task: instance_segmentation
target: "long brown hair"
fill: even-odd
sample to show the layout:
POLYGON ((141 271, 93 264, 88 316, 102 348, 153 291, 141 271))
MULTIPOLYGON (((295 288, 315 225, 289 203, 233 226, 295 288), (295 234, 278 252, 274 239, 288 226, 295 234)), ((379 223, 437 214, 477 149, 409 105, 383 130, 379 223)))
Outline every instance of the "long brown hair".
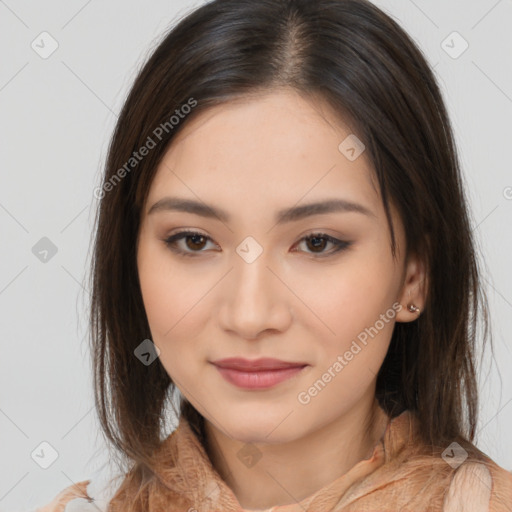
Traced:
MULTIPOLYGON (((151 336, 137 276, 136 250, 143 206, 158 165, 175 136, 188 121, 208 108, 254 92, 289 86, 301 94, 321 96, 365 145, 377 177, 392 236, 391 252, 396 256, 389 202, 396 206, 405 230, 408 253, 420 254, 426 266, 428 281, 426 304, 417 321, 395 324, 389 351, 377 379, 377 399, 391 417, 408 408, 418 416, 422 439, 429 445, 447 446, 456 438, 474 441, 477 418, 476 354, 477 320, 482 312, 484 342, 488 336, 487 301, 480 284, 478 263, 456 148, 442 96, 431 68, 417 46, 392 18, 365 0, 215 0, 190 13, 165 35, 138 74, 121 111, 107 157, 95 232, 91 280, 91 337, 96 405, 103 432, 128 468, 135 465, 144 479, 151 477, 152 454, 166 435, 175 386, 158 359, 147 367, 134 354, 134 349, 151 336), (150 139, 155 143, 142 159, 133 157, 150 139), (197 102, 191 112, 181 107, 197 102)), ((202 418, 188 402, 182 400, 180 409, 200 436, 202 418)))

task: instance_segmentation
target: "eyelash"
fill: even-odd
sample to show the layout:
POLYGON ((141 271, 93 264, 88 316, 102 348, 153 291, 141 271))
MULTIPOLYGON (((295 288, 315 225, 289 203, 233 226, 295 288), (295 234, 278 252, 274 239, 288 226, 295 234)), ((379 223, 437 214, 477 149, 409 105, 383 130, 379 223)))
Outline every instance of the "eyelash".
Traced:
MULTIPOLYGON (((192 236, 199 236, 203 237, 208 241, 214 242, 210 237, 200 232, 191 230, 187 231, 182 231, 171 236, 164 240, 164 242, 169 249, 181 256, 188 257, 195 257, 202 252, 206 252, 204 250, 194 251, 187 251, 177 248, 176 243, 180 240, 192 236)), ((328 257, 333 255, 348 248, 353 243, 339 240, 324 233, 315 232, 307 235, 299 240, 299 242, 310 240, 316 238, 324 239, 331 243, 335 246, 335 249, 326 253, 316 253, 312 252, 308 253, 318 258, 328 257)))

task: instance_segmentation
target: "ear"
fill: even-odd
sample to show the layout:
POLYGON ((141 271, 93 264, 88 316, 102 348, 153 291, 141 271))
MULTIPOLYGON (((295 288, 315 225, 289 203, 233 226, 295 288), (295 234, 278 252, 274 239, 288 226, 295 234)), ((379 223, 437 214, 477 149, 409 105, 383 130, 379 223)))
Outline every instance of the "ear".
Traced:
POLYGON ((426 301, 426 291, 428 288, 428 277, 426 273, 424 261, 419 258, 417 254, 410 254, 405 267, 405 274, 402 287, 397 300, 398 300, 402 307, 397 313, 396 318, 396 322, 408 322, 416 320, 422 312, 426 301), (420 309, 417 311, 410 311, 408 308, 409 304, 420 309))

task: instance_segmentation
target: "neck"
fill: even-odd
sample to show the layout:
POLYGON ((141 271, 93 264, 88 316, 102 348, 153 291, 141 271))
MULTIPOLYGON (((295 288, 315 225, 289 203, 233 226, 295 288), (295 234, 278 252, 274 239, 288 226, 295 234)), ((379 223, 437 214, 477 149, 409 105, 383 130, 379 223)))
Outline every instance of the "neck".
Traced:
POLYGON ((299 502, 343 475, 361 460, 370 458, 377 443, 384 433, 387 423, 387 417, 381 412, 374 395, 359 401, 351 410, 303 436, 281 444, 253 443, 261 453, 261 457, 255 466, 247 467, 238 460, 237 453, 246 443, 228 437, 210 422, 205 419, 206 450, 213 466, 233 492, 243 509, 256 510, 299 502))

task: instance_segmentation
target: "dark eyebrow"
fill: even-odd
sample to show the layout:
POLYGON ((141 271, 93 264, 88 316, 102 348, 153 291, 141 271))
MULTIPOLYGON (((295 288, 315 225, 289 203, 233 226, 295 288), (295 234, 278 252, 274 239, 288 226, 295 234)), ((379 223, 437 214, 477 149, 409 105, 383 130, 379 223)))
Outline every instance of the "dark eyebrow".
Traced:
MULTIPOLYGON (((374 213, 366 207, 361 204, 342 199, 328 199, 326 200, 307 204, 284 209, 277 212, 275 223, 279 224, 296 221, 314 215, 326 214, 336 212, 356 212, 373 217, 377 217, 374 213)), ((225 210, 205 204, 201 202, 190 199, 171 197, 164 197, 151 206, 147 215, 160 211, 179 211, 194 214, 208 218, 216 218, 226 223, 230 222, 231 216, 225 210)))

